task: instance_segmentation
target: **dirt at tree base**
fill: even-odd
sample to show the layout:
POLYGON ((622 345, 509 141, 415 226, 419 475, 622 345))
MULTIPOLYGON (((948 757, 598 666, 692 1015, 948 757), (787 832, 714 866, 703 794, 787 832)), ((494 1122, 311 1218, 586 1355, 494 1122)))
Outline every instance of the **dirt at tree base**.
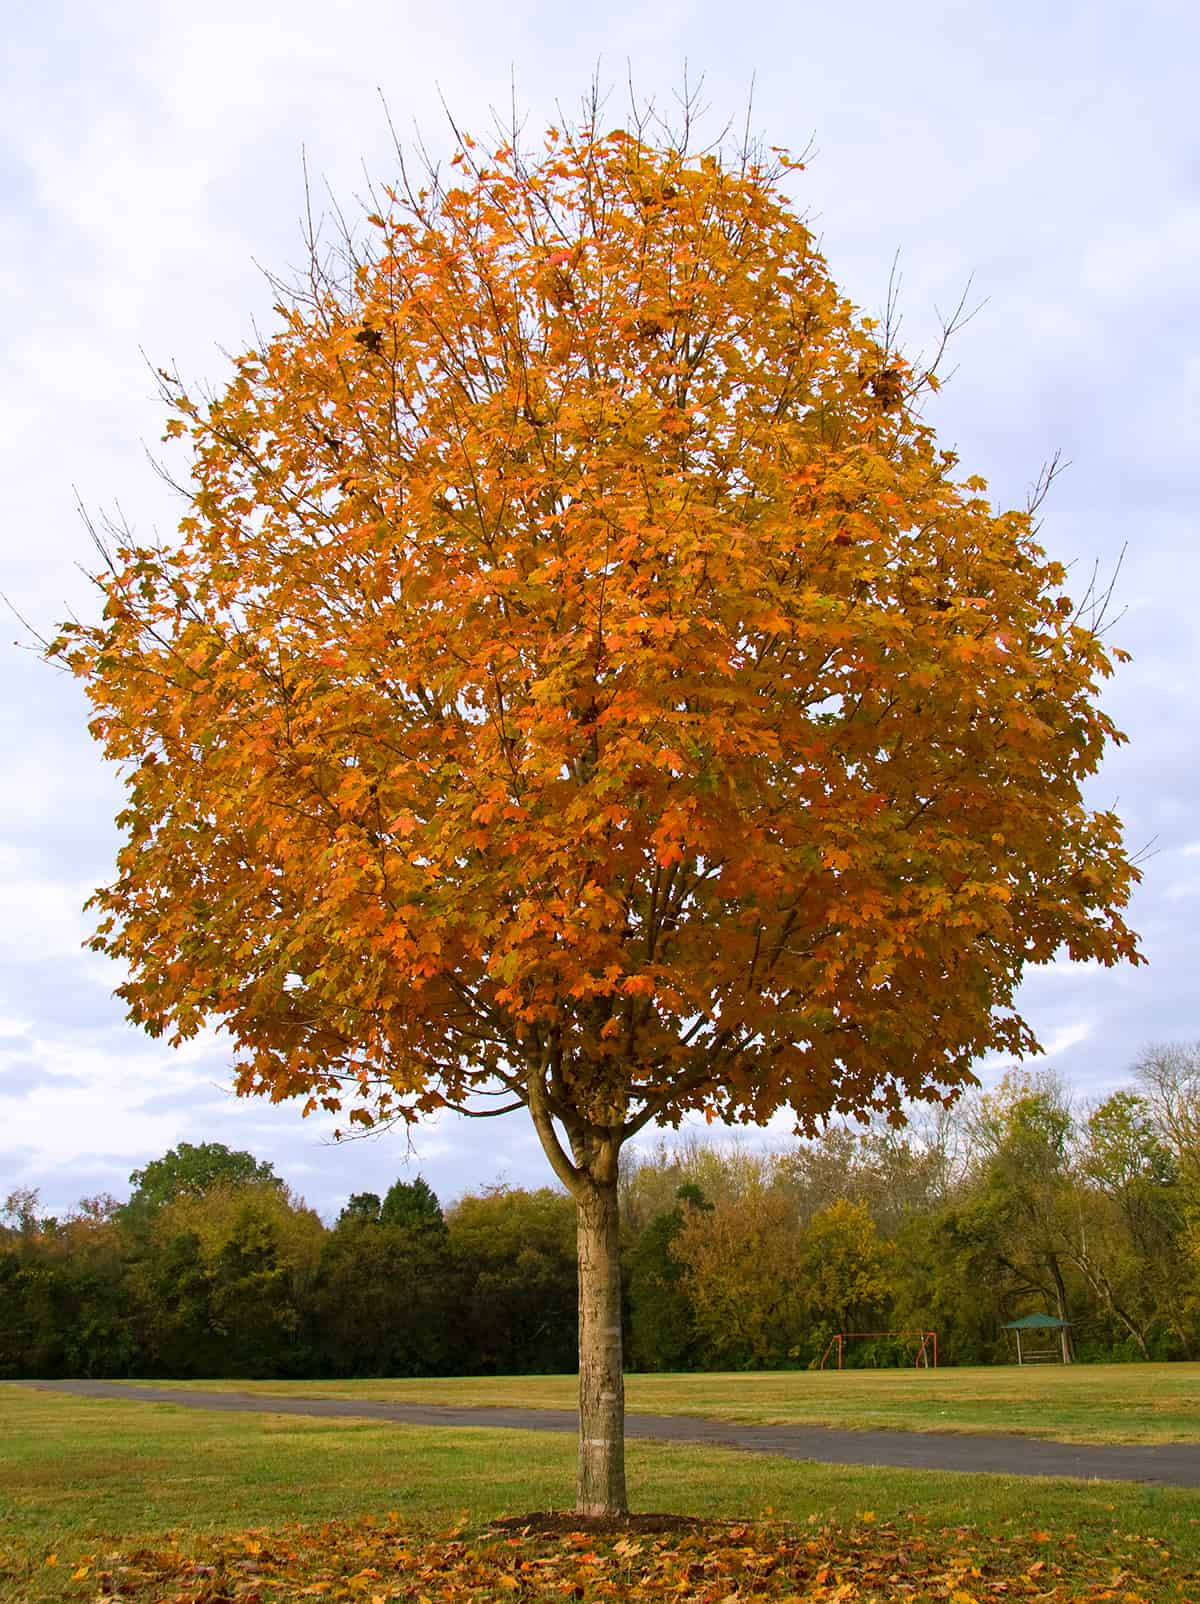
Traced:
POLYGON ((568 1510, 564 1511, 537 1511, 521 1515, 505 1516, 490 1522, 487 1530, 523 1535, 563 1536, 578 1532, 603 1535, 658 1534, 728 1526, 730 1522, 666 1513, 631 1513, 615 1516, 587 1516, 568 1510))

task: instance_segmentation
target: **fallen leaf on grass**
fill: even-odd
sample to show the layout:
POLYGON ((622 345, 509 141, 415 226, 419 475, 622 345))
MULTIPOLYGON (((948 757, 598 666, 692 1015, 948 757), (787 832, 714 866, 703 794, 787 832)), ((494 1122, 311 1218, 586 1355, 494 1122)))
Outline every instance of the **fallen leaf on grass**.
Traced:
POLYGON ((590 1604, 738 1604, 751 1599, 767 1604, 947 1604, 1076 1604, 1118 1599, 1121 1604, 1194 1604, 1200 1593, 1163 1548, 1117 1533, 1097 1551, 1056 1543, 1054 1564, 1045 1557, 1049 1533, 1008 1534, 1001 1544, 981 1530, 932 1528, 916 1514, 904 1522, 858 1521, 842 1526, 680 1522, 676 1529, 652 1531, 648 1516, 624 1534, 617 1528, 581 1530, 577 1516, 529 1517, 471 1535, 461 1527, 434 1534, 391 1518, 298 1525, 199 1540, 189 1556, 173 1544, 103 1557, 107 1570, 92 1576, 84 1564, 52 1594, 81 1603, 106 1596, 146 1604, 278 1604, 293 1598, 347 1600, 359 1604, 482 1604, 504 1598, 522 1604, 559 1600, 590 1604))

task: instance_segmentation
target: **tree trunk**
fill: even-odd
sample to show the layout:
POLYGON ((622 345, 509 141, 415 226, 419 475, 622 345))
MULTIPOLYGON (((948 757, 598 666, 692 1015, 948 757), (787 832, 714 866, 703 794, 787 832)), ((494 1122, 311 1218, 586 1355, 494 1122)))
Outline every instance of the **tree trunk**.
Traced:
POLYGON ((1150 1362, 1150 1352, 1142 1330, 1117 1300, 1111 1282, 1106 1273, 1093 1262, 1084 1248, 1079 1248, 1074 1255, 1075 1261, 1096 1297, 1115 1319, 1124 1326, 1130 1336, 1135 1342, 1144 1361, 1150 1362))
POLYGON ((615 1175, 611 1182, 584 1181, 576 1193, 577 1219, 579 1323, 579 1444, 576 1512, 583 1517, 618 1516, 628 1512, 624 1467, 624 1407, 617 1185, 615 1175))
POLYGON ((1058 1309, 1058 1317, 1065 1323, 1059 1331, 1063 1365, 1072 1363, 1073 1351, 1067 1319, 1067 1301, 1065 1284, 1058 1261, 1057 1256, 1052 1253, 1048 1255, 1047 1262, 1053 1279, 1058 1309))

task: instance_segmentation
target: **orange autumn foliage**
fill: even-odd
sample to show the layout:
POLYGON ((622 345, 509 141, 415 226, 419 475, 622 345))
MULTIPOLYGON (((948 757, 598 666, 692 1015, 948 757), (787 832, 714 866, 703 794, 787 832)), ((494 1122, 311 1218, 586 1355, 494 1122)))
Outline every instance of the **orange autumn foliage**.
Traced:
POLYGON ((239 1089, 337 1107, 353 1094, 352 1120, 419 1115, 497 1088, 579 1130, 616 1135, 699 1108, 721 1119, 761 1121, 786 1106, 806 1128, 828 1111, 883 1107, 961 1085, 978 1055, 1036 1045, 1011 1003, 1024 966, 1067 952, 1109 964, 1138 955, 1121 913, 1135 879, 1114 814, 1087 809, 1080 788, 1118 733, 1093 699, 1110 657, 1074 613, 1025 513, 995 512, 915 410, 924 381, 838 293, 774 166, 693 156, 587 126, 550 135, 540 156, 459 154, 456 186, 390 196, 370 245, 279 304, 279 332, 242 357, 216 400, 198 403, 172 382, 169 433, 190 440, 194 496, 172 546, 124 540, 105 574, 103 621, 66 628, 55 646, 87 684, 96 736, 128 780, 117 879, 94 898, 102 917, 95 945, 129 966, 121 993, 135 1022, 179 1040, 215 1019, 236 1041, 239 1089))

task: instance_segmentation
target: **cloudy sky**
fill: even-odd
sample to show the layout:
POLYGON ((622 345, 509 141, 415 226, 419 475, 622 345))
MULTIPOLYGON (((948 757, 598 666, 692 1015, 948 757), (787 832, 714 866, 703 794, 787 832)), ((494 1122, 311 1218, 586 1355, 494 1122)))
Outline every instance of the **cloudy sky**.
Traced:
MULTIPOLYGON (((1071 463, 1045 508, 1044 542, 1082 578, 1127 551, 1116 594, 1124 615, 1111 638, 1135 653, 1106 699, 1129 738, 1091 787, 1094 804, 1119 807, 1133 848, 1154 841, 1133 913, 1150 965, 1127 973, 1059 965, 1029 974, 1021 1000, 1056 1065, 1084 1099, 1120 1084, 1146 1042, 1200 1037, 1194 947, 1200 900, 1198 428, 1200 412, 1200 139, 1192 111, 1200 27, 1185 0, 953 4, 936 0, 761 3, 570 4, 287 0, 117 0, 6 0, 0 31, 0 181, 2 326, 0 588, 39 629, 95 606, 84 575, 92 557, 77 508, 122 512, 139 531, 170 527, 175 513, 147 461, 162 424, 145 358, 214 384, 271 306, 261 266, 284 272, 301 260, 302 164, 344 204, 393 168, 382 94, 402 135, 416 123, 434 150, 446 143, 438 90, 464 126, 482 131, 515 90, 532 132, 584 92, 597 65, 619 123, 628 69, 641 92, 669 102, 687 64, 719 122, 742 117, 753 77, 753 126, 771 142, 816 153, 794 190, 842 287, 869 312, 881 308, 893 256, 900 251, 905 342, 920 350, 967 285, 984 308, 956 339, 957 372, 931 414, 941 436, 1004 504, 1021 503, 1042 462, 1058 448, 1071 463)), ((13 642, 23 631, 7 617, 0 656, 0 1193, 33 1184, 55 1209, 102 1188, 126 1196, 129 1171, 178 1141, 220 1140, 267 1158, 323 1213, 334 1213, 349 1192, 421 1171, 445 1200, 496 1178, 541 1185, 548 1172, 523 1117, 419 1132, 411 1158, 396 1135, 338 1146, 297 1110, 231 1098, 226 1054, 215 1038, 174 1053, 124 1023, 112 964, 80 949, 90 925, 80 903, 112 870, 120 790, 87 736, 82 691, 13 642)))

